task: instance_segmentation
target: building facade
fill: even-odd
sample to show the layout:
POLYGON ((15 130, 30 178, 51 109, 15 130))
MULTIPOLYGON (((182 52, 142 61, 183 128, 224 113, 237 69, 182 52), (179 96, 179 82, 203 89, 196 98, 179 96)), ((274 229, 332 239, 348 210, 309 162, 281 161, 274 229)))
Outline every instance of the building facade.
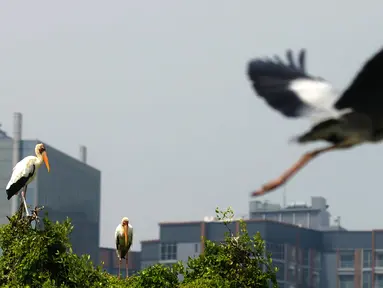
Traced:
MULTIPOLYGON (((261 202, 250 214, 254 219, 245 220, 249 234, 252 235, 259 232, 266 243, 266 250, 272 253, 273 262, 279 269, 277 276, 280 287, 319 288, 370 288, 383 287, 383 230, 363 231, 347 231, 339 225, 335 226, 330 226, 328 206, 322 197, 312 197, 312 205, 297 204, 280 207, 267 203, 266 209, 261 202), (319 203, 323 205, 315 205, 319 203)), ((141 242, 141 269, 156 263, 171 265, 179 261, 186 262, 189 256, 194 258, 204 251, 204 243, 201 237, 213 241, 223 241, 227 229, 223 223, 214 219, 205 218, 205 221, 174 223, 160 223, 159 239, 141 242)), ((232 232, 239 232, 239 221, 236 220, 228 226, 232 232)))
MULTIPOLYGON (((61 221, 69 217, 74 227, 71 237, 74 252, 78 254, 89 254, 94 263, 99 263, 100 200, 101 194, 101 172, 86 163, 86 148, 81 146, 81 161, 63 153, 43 141, 37 140, 22 140, 21 135, 22 118, 20 113, 15 113, 15 129, 13 138, 9 137, 4 131, 0 131, 0 183, 4 190, 10 178, 13 166, 20 160, 29 155, 35 155, 35 147, 37 143, 43 143, 47 149, 51 170, 49 174, 43 164, 39 170, 36 179, 28 185, 26 198, 27 204, 32 207, 44 205, 45 207, 41 214, 48 213, 48 217, 53 221, 61 221)), ((6 216, 13 214, 19 205, 20 197, 14 196, 8 201, 5 196, 0 201, 0 225, 8 222, 6 216)))

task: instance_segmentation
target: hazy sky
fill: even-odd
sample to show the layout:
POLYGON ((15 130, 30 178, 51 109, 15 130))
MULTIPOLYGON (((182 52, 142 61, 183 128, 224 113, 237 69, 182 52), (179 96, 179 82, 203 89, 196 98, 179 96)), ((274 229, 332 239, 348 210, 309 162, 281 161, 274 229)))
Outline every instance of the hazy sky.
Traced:
MULTIPOLYGON (((308 48, 307 67, 311 74, 322 76, 341 89, 346 86, 364 61, 383 44, 382 1, 359 2, 355 1, 289 1, 221 0, 105 1, 0 1, 0 122, 11 135, 13 111, 24 114, 24 138, 38 138, 77 158, 80 143, 88 146, 88 162, 102 171, 101 246, 114 247, 114 231, 123 216, 128 216, 135 230, 134 250, 140 249, 139 240, 157 238, 159 221, 202 220, 205 215, 214 215, 215 206, 232 206, 237 214, 248 214, 249 192, 280 173, 305 151, 313 147, 290 145, 287 139, 309 127, 310 122, 303 120, 288 120, 271 109, 253 93, 245 73, 248 60, 253 57, 276 54, 284 55, 286 48, 308 48)), ((312 162, 287 185, 287 201, 309 201, 311 196, 325 196, 328 200, 333 216, 342 215, 341 224, 351 229, 382 228, 382 203, 383 145, 367 145, 347 151, 333 152, 312 162)), ((264 198, 274 201, 282 201, 282 189, 264 198)))

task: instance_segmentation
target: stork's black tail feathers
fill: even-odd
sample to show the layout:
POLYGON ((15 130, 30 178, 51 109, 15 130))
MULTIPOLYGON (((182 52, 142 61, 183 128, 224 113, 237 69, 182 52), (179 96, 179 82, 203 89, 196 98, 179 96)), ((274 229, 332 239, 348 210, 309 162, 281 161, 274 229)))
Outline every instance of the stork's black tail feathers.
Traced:
POLYGON ((13 193, 8 190, 6 190, 7 196, 7 200, 10 200, 11 197, 14 196, 14 193, 13 193))

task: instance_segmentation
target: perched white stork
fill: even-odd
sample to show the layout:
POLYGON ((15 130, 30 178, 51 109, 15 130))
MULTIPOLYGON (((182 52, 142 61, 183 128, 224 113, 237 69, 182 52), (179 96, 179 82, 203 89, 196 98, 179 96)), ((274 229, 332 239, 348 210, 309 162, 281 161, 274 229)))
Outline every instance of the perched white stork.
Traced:
POLYGON ((121 222, 117 227, 115 231, 115 236, 116 250, 117 256, 119 260, 119 267, 118 278, 120 278, 120 273, 121 275, 120 268, 122 260, 123 259, 125 259, 126 265, 126 277, 128 277, 128 252, 132 244, 133 240, 133 228, 131 224, 129 224, 129 220, 127 217, 123 217, 121 222))
POLYGON ((27 185, 32 182, 35 178, 37 174, 37 170, 41 165, 44 162, 47 168, 48 172, 50 171, 50 166, 46 150, 43 144, 41 143, 36 145, 35 150, 36 156, 28 156, 23 159, 17 163, 13 169, 13 174, 12 172, 11 178, 6 187, 7 199, 10 200, 13 196, 18 194, 21 189, 24 188, 21 194, 22 199, 26 210, 26 215, 29 215, 26 203, 25 196, 26 198, 27 185))

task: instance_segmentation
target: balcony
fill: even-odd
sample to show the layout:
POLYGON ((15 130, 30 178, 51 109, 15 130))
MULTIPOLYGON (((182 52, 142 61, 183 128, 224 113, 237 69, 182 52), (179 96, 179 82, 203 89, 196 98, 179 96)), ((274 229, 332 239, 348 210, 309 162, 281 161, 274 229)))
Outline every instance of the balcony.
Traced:
POLYGON ((339 260, 339 265, 338 269, 341 270, 353 270, 354 268, 354 251, 352 250, 347 250, 343 251, 340 251, 339 260))
POLYGON ((383 251, 375 251, 375 269, 378 270, 382 270, 383 272, 383 251))

